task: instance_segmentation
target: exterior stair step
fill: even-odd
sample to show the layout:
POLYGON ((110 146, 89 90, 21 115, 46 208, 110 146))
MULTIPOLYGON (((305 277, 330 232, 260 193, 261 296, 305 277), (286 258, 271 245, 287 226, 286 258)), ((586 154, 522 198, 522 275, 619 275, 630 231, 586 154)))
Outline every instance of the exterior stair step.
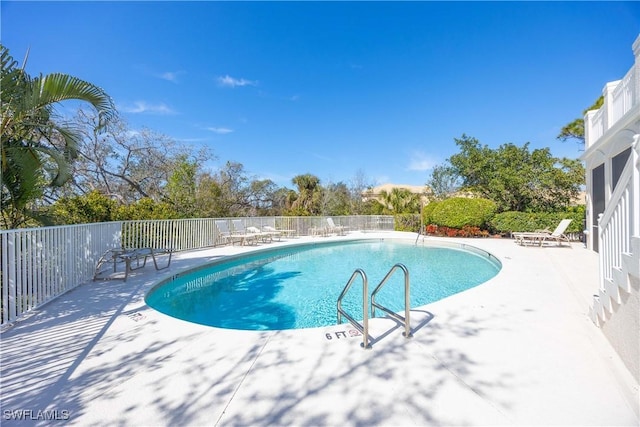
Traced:
MULTIPOLYGON (((623 270, 625 270, 628 274, 640 279, 640 251, 635 253, 623 253, 621 259, 622 257, 622 264, 623 270)), ((627 290, 630 291, 630 289, 627 290)))
POLYGON ((635 235, 631 237, 630 246, 630 253, 622 253, 622 263, 623 269, 627 270, 627 273, 637 278, 640 278, 640 236, 635 236, 635 235))
POLYGON ((611 279, 605 278, 605 289, 600 289, 598 295, 601 308, 600 312, 602 320, 606 320, 609 314, 613 313, 613 306, 611 298, 606 289, 610 289, 611 287, 610 283, 612 283, 611 279))
POLYGON ((613 299, 614 297, 617 303, 621 303, 620 296, 620 289, 627 293, 631 291, 630 285, 630 281, 627 272, 622 268, 615 267, 612 269, 613 277, 613 281, 617 286, 617 292, 612 290, 609 292, 613 299))
POLYGON ((609 316, 610 312, 605 306, 605 303, 609 301, 609 297, 604 290, 599 290, 597 294, 593 296, 593 307, 592 320, 596 325, 600 326, 606 322, 609 316))
POLYGON ((601 320, 602 312, 602 308, 599 299, 599 295, 593 295, 593 303, 589 310, 589 315, 592 321, 596 326, 600 327, 603 323, 601 320))
POLYGON ((634 235, 635 236, 631 236, 631 252, 636 255, 640 256, 640 236, 634 235))

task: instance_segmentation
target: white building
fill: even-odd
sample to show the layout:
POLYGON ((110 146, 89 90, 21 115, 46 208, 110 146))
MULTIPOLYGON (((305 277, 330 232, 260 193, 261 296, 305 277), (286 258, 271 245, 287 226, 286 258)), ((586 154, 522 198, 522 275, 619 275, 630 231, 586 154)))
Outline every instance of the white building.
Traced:
POLYGON ((591 314, 592 319, 601 329, 637 380, 640 381, 640 35, 632 45, 635 63, 622 79, 607 83, 603 88, 604 104, 599 110, 589 111, 585 117, 585 152, 582 157, 586 167, 587 199, 587 247, 599 253, 600 289, 594 289, 594 299, 591 314))

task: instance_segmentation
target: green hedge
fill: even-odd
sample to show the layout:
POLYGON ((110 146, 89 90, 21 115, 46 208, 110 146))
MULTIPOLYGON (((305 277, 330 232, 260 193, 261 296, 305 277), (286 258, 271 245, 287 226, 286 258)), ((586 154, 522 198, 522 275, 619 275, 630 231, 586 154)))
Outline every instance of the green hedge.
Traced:
POLYGON ((503 234, 514 232, 529 232, 543 229, 554 230, 562 219, 573 219, 566 231, 568 233, 577 233, 583 231, 585 215, 585 206, 578 206, 570 208, 567 212, 553 213, 529 213, 509 211, 498 214, 493 217, 490 222, 490 226, 495 232, 503 234))
POLYGON ((433 224, 432 213, 433 211, 437 206, 440 202, 438 201, 431 201, 430 203, 423 207, 422 212, 423 221, 424 225, 433 224))
POLYGON ((473 227, 487 228, 489 220, 494 216, 497 208, 496 203, 488 199, 476 198, 451 198, 437 203, 432 209, 429 214, 427 224, 433 224, 452 228, 461 229, 466 226, 473 227))

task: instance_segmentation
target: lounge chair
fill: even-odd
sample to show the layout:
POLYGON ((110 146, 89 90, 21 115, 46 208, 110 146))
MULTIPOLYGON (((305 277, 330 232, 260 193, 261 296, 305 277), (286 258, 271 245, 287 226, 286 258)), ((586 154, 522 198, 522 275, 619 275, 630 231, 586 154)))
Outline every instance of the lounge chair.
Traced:
POLYGON ((269 233, 272 241, 275 238, 277 238, 279 242, 284 231, 277 230, 276 228, 269 226, 263 226, 263 232, 265 233, 269 233))
POLYGON ((237 241, 242 245, 250 243, 251 241, 255 241, 256 237, 245 233, 232 232, 229 227, 227 220, 216 220, 215 223, 218 230, 220 239, 225 243, 229 243, 229 241, 232 245, 237 241))
POLYGON ((569 224, 573 221, 570 219, 563 219, 561 221, 553 232, 546 230, 542 230, 534 232, 519 232, 513 233, 516 243, 521 245, 532 244, 538 244, 538 246, 542 246, 547 241, 554 241, 561 245, 563 241, 564 241, 570 244, 569 238, 564 234, 569 224))
POLYGON ((233 229, 232 234, 231 232, 232 237, 239 237, 241 245, 244 244, 257 243, 259 230, 258 229, 258 233, 253 233, 248 231, 243 224, 242 220, 237 219, 231 221, 233 229))
POLYGON ((281 236, 288 237, 295 237, 295 235, 297 235, 298 230, 296 229, 289 229, 277 228, 273 226, 263 226, 263 230, 266 231, 271 232, 275 232, 273 231, 280 233, 281 236))
MULTIPOLYGON (((269 232, 263 231, 254 226, 248 226, 250 227, 246 227, 246 232, 249 234, 255 235, 256 239, 260 239, 261 241, 266 243, 268 242, 272 242, 273 240, 273 234, 269 232)), ((235 223, 234 226, 235 228, 235 223)))
POLYGON ((328 228, 327 230, 329 234, 331 233, 335 233, 339 235, 344 235, 348 227, 339 225, 336 225, 331 217, 329 217, 325 220, 327 220, 328 228))
POLYGON ((93 280, 104 279, 108 279, 111 277, 101 278, 99 276, 106 271, 105 266, 113 262, 113 272, 116 272, 118 263, 124 263, 124 281, 126 282, 129 272, 145 267, 148 258, 151 257, 153 261, 156 270, 162 270, 168 268, 171 262, 173 250, 166 248, 147 248, 129 249, 118 248, 107 250, 98 261, 95 270, 93 280), (158 263, 157 256, 168 254, 167 265, 160 267, 158 263), (132 264, 135 260, 135 266, 132 264))
POLYGON ((310 227, 309 230, 309 234, 312 236, 321 236, 323 237, 328 236, 329 232, 329 228, 325 226, 320 226, 318 227, 310 227))
POLYGON ((233 241, 231 237, 231 232, 228 226, 227 221, 223 220, 216 220, 215 223, 216 227, 218 231, 218 237, 223 243, 227 243, 231 242, 233 245, 233 241))
POLYGON ((314 221, 315 224, 308 229, 308 234, 311 236, 320 236, 325 237, 329 235, 330 233, 330 228, 327 222, 318 219, 314 221))

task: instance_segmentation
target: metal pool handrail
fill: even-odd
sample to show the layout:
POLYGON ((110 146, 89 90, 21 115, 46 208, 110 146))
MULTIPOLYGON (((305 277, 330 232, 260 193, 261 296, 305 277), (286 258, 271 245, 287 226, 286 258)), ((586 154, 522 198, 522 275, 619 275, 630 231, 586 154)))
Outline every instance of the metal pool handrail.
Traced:
MULTIPOLYGON (((410 339, 413 335, 410 328, 410 278, 408 269, 405 265, 398 263, 393 266, 371 294, 371 304, 372 316, 375 317, 375 308, 379 308, 389 315, 403 324, 405 328, 403 336, 410 339), (375 302, 375 296, 380 289, 386 284, 388 280, 396 270, 402 270, 404 274, 405 315, 404 317, 381 305, 375 302)), ((361 346, 366 349, 371 349, 371 344, 369 343, 368 324, 369 317, 368 308, 368 280, 366 274, 363 269, 357 268, 353 273, 338 298, 337 303, 337 320, 338 324, 342 323, 342 316, 346 317, 348 321, 363 334, 363 342, 361 346), (363 323, 362 325, 350 315, 342 308, 342 300, 359 274, 362 278, 363 284, 363 323)))
POLYGON ((357 268, 353 273, 341 293, 337 301, 337 316, 338 324, 342 323, 342 316, 346 317, 352 325, 358 329, 363 334, 363 343, 360 345, 365 349, 371 349, 371 345, 369 344, 368 327, 368 280, 366 274, 362 268, 357 268), (363 286, 363 323, 362 325, 350 315, 342 308, 342 300, 358 275, 362 276, 363 286))
POLYGON ((375 317, 375 308, 379 308, 392 317, 404 324, 405 330, 402 335, 409 339, 413 336, 410 329, 410 279, 409 272, 406 266, 400 263, 394 265, 383 279, 374 290, 371 295, 372 317, 375 317), (387 281, 398 268, 404 272, 404 287, 405 309, 405 316, 403 317, 389 309, 375 302, 375 297, 377 293, 387 282, 387 281))

